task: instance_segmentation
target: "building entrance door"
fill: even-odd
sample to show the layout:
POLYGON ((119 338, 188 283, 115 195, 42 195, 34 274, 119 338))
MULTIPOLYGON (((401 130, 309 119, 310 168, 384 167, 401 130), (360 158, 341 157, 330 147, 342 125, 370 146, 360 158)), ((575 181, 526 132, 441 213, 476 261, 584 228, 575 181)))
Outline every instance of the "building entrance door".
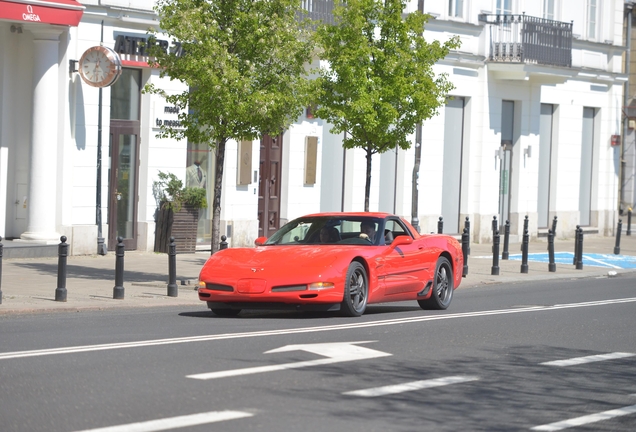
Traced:
POLYGON ((108 220, 109 228, 108 241, 109 249, 114 250, 117 243, 117 238, 121 236, 126 250, 135 250, 137 246, 138 177, 139 157, 139 121, 111 120, 110 127, 110 154, 111 166, 109 172, 109 191, 108 220))
POLYGON ((282 153, 283 134, 276 136, 264 135, 261 140, 260 149, 259 190, 258 209, 259 231, 259 237, 263 236, 269 237, 280 227, 280 202, 282 153))

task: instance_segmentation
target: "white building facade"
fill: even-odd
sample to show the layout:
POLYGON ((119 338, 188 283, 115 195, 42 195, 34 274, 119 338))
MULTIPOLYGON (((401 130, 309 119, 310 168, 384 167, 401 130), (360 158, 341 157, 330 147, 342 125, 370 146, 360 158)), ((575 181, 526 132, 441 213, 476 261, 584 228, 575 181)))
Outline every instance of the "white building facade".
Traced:
MULTIPOLYGON (((612 235, 618 218, 619 160, 623 93, 627 77, 623 72, 623 0, 422 0, 409 3, 409 11, 421 8, 432 15, 424 35, 432 41, 459 35, 463 45, 434 67, 437 73, 446 73, 455 86, 446 105, 412 137, 413 147, 374 156, 370 210, 393 212, 418 223, 422 232, 436 231, 441 216, 447 233, 460 234, 468 217, 473 242, 491 241, 493 217, 510 223, 513 241, 522 235, 524 217, 528 216, 530 236, 544 235, 557 215, 557 237, 572 237, 576 224, 593 234, 612 235), (417 144, 422 157, 418 176, 413 174, 417 144), (537 39, 522 39, 529 34, 537 39)), ((159 171, 174 173, 185 181, 187 168, 197 162, 206 175, 201 179, 211 201, 215 168, 213 150, 197 144, 157 138, 158 125, 176 121, 178 113, 160 98, 140 91, 150 82, 168 91, 181 92, 184 85, 159 76, 158 70, 149 66, 141 43, 148 38, 146 30, 159 24, 151 0, 16 0, 0 4, 0 25, 0 236, 18 241, 58 243, 61 235, 68 236, 72 254, 94 254, 101 236, 112 251, 117 237, 123 237, 127 249, 153 251, 157 203, 153 186, 159 171), (115 85, 101 89, 88 86, 75 71, 81 55, 89 48, 102 44, 120 53, 124 72, 115 85)), ((283 135, 252 142, 229 142, 225 159, 221 225, 230 247, 250 246, 258 235, 267 235, 290 219, 318 211, 363 211, 366 156, 361 150, 342 150, 342 137, 331 134, 327 125, 308 110, 283 135)), ((211 209, 200 212, 198 246, 209 250, 211 209)), ((331 2, 314 0, 308 7, 317 14, 331 2)), ((159 42, 167 49, 179 49, 178 43, 167 39, 159 42)))

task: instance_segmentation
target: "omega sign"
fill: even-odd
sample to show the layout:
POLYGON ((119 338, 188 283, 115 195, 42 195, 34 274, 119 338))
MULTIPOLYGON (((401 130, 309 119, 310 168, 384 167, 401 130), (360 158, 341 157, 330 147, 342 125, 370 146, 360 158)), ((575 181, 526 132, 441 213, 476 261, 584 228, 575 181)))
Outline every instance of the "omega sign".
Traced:
POLYGON ((34 13, 32 5, 27 5, 26 10, 27 8, 27 13, 23 13, 22 16, 23 20, 25 21, 40 22, 41 20, 39 15, 34 13))

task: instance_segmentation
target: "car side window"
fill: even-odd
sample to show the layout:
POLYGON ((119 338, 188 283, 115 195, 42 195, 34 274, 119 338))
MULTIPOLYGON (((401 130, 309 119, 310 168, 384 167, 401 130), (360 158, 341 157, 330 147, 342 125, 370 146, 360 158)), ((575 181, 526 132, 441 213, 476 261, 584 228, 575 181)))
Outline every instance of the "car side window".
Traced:
POLYGON ((410 236, 410 233, 406 229, 400 222, 399 220, 395 219, 390 219, 386 221, 385 226, 384 234, 385 240, 385 244, 391 244, 394 239, 399 236, 404 235, 410 236))

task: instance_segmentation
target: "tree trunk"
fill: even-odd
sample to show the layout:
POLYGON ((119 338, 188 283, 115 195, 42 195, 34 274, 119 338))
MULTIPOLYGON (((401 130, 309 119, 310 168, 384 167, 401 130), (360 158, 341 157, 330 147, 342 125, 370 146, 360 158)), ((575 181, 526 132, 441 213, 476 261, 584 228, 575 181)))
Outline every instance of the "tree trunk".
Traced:
POLYGON ((369 211, 369 204, 370 192, 371 180, 372 158, 372 148, 369 144, 366 148, 366 175, 365 192, 365 196, 364 211, 367 212, 369 211))
POLYGON ((216 149, 216 159, 214 189, 214 193, 212 207, 213 211, 212 226, 211 253, 213 254, 219 250, 220 244, 220 225, 221 203, 222 190, 223 174, 225 151, 227 139, 224 139, 218 143, 216 149))

